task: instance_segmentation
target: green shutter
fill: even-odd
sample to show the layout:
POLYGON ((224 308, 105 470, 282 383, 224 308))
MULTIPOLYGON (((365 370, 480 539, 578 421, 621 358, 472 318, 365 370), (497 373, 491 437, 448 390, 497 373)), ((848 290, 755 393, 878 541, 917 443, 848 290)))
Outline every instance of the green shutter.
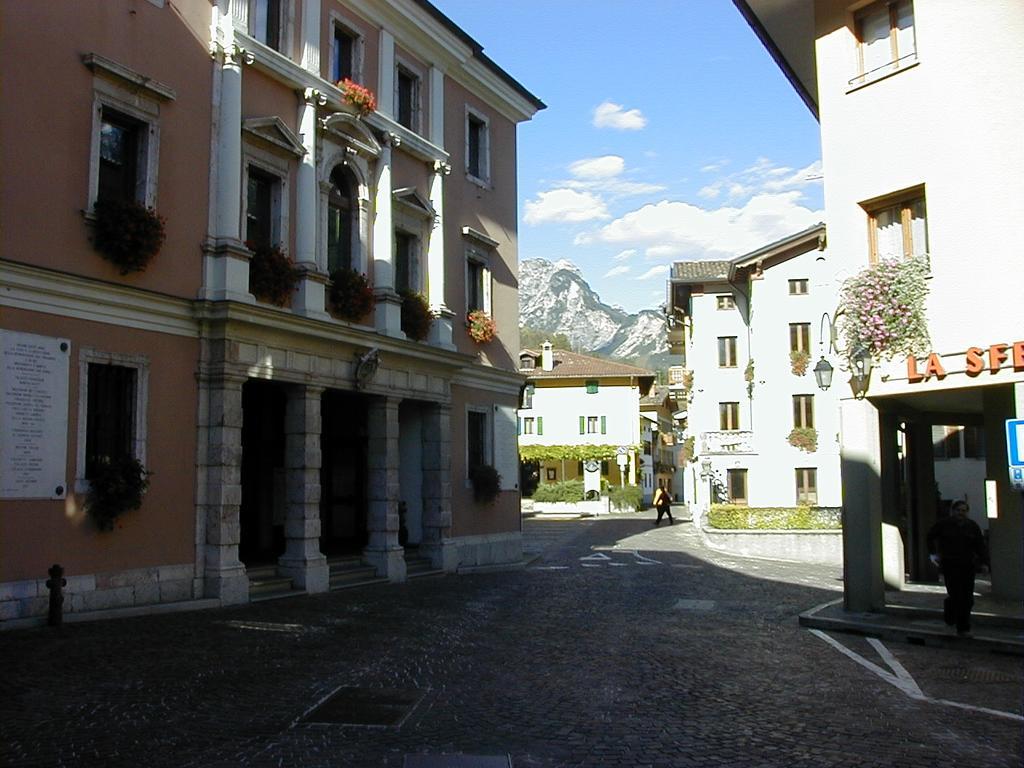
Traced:
POLYGON ((579 431, 580 435, 585 434, 585 417, 580 415, 579 420, 579 431))
POLYGON ((543 417, 538 416, 536 420, 537 422, 537 435, 543 435, 543 417))
POLYGON ((589 394, 593 394, 598 392, 599 386, 599 382, 596 380, 587 380, 586 383, 586 392, 589 394))
POLYGON ((602 415, 600 418, 600 426, 601 434, 606 434, 606 416, 602 415))

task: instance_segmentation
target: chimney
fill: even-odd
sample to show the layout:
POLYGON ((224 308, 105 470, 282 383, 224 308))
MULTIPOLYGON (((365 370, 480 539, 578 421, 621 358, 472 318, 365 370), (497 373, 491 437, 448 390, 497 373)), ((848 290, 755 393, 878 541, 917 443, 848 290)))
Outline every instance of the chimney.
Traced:
POLYGON ((551 342, 545 341, 542 345, 542 370, 547 371, 553 371, 553 354, 551 342))

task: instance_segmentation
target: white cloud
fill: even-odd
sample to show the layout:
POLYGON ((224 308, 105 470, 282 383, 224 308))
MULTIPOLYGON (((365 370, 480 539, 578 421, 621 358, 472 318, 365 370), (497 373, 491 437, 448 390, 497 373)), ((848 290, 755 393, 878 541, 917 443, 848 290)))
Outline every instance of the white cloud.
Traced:
POLYGON ((728 160, 719 160, 708 164, 700 168, 700 172, 704 173, 708 173, 720 170, 726 165, 728 164, 728 160))
POLYGON ((604 278, 612 277, 630 272, 631 268, 627 265, 620 265, 614 267, 604 274, 604 278))
MULTIPOLYGON (((784 178, 768 180, 764 186, 767 191, 780 191, 800 188, 821 182, 823 177, 822 162, 818 160, 805 167, 790 174, 784 178)), ((778 169, 787 172, 792 169, 778 169)))
POLYGON ((788 192, 755 195, 741 207, 725 206, 715 209, 706 209, 689 203, 665 200, 632 211, 585 236, 589 242, 597 241, 644 249, 647 258, 706 259, 723 259, 743 254, 806 228, 822 220, 824 212, 811 210, 799 204, 801 192, 793 190, 788 192))
POLYGON ((646 126, 647 120, 639 109, 633 109, 625 110, 622 105, 606 101, 595 108, 593 115, 593 126, 600 128, 610 128, 618 130, 641 130, 646 126))
POLYGON ((617 263, 626 261, 637 254, 637 249, 628 249, 620 252, 614 256, 612 260, 617 263))
POLYGON ((580 190, 591 190, 615 197, 626 197, 653 194, 664 191, 666 187, 662 185, 642 182, 634 182, 613 178, 589 181, 569 180, 562 183, 565 188, 580 190))
POLYGON ((585 179, 608 179, 619 175, 625 170, 625 161, 621 156, 613 155, 605 155, 605 156, 581 159, 570 164, 569 171, 574 177, 585 179))
POLYGON ((589 192, 580 192, 570 189, 561 188, 539 193, 536 200, 528 200, 525 204, 524 222, 534 225, 546 222, 580 222, 611 218, 603 199, 589 192))
POLYGON ((632 279, 639 281, 650 279, 661 275, 665 275, 669 273, 670 269, 670 265, 658 265, 651 268, 645 273, 632 279))
MULTIPOLYGON (((775 193, 802 188, 822 182, 822 166, 820 161, 816 161, 802 169, 794 171, 791 167, 776 165, 766 158, 758 158, 755 163, 741 171, 726 175, 703 187, 697 193, 702 199, 716 199, 724 194, 729 198, 734 200, 758 193, 775 193)), ((705 166, 701 171, 712 171, 721 166, 713 164, 705 166)))

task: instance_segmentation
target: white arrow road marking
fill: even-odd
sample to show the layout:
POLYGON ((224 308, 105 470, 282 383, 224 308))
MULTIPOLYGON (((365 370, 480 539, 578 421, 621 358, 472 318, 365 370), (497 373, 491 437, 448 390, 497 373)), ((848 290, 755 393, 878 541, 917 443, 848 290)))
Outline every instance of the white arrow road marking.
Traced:
POLYGON ((610 561, 611 557, 602 553, 598 552, 591 555, 579 558, 580 562, 591 561, 610 561))
POLYGON ((638 565, 659 565, 663 564, 662 562, 640 555, 639 550, 633 550, 633 554, 636 560, 638 565))
POLYGON ((897 688, 912 699, 955 708, 983 713, 1024 723, 1024 716, 1013 713, 941 699, 931 698, 923 692, 904 667, 880 641, 874 638, 866 638, 893 672, 889 672, 851 650, 821 630, 809 629, 810 633, 822 639, 858 664, 871 671, 883 680, 897 688))

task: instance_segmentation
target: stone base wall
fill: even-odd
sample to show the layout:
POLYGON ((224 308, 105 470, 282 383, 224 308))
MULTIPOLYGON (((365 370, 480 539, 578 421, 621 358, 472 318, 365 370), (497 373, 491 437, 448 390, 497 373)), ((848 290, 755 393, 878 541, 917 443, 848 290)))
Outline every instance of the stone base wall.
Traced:
POLYGON ((519 531, 509 533, 481 535, 452 538, 452 544, 457 548, 459 568, 468 568, 498 565, 513 565, 521 562, 523 557, 522 535, 519 531))
POLYGON ((842 530, 724 530, 701 526, 704 540, 711 548, 734 555, 820 564, 843 565, 842 530))
MULTIPOLYGON (((66 576, 67 584, 64 588, 63 612, 66 616, 104 610, 189 601, 194 599, 195 567, 191 564, 161 566, 109 573, 66 576)), ((0 626, 6 621, 21 619, 47 618, 50 593, 46 586, 47 578, 0 584, 0 626)))

